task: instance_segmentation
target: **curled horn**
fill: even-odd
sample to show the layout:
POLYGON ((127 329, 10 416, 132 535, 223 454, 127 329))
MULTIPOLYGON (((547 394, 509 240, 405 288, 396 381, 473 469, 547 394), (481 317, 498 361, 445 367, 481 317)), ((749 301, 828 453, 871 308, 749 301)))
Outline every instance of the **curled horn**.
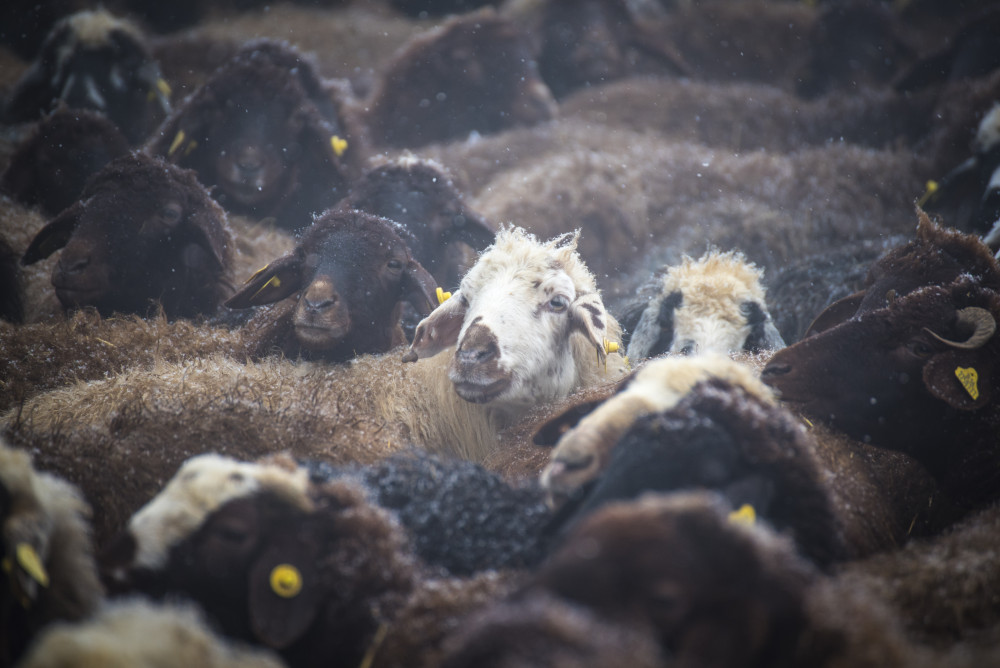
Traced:
POLYGON ((944 338, 927 328, 924 329, 936 339, 949 346, 960 349, 976 349, 980 347, 993 336, 997 327, 994 317, 988 310, 980 307, 966 307, 958 311, 957 325, 968 325, 974 328, 972 333, 966 341, 952 341, 944 338))

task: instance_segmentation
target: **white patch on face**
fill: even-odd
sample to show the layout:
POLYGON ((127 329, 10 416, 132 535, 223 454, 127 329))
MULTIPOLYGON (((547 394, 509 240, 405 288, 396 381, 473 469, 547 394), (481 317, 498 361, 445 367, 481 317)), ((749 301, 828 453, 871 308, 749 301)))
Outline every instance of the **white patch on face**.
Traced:
POLYGON ((576 298, 576 290, 570 277, 560 269, 551 269, 538 278, 536 273, 520 272, 514 268, 491 277, 481 289, 471 294, 463 281, 462 293, 470 303, 458 340, 460 345, 471 323, 478 323, 489 328, 497 340, 500 352, 497 367, 512 377, 511 386, 494 401, 494 405, 528 405, 564 396, 571 391, 576 380, 575 366, 569 339, 569 306, 576 298))
POLYGON ((133 566, 157 569, 165 567, 169 548, 195 531, 209 514, 229 500, 248 495, 260 489, 260 483, 256 475, 259 465, 241 462, 214 454, 205 454, 187 460, 163 490, 133 516, 128 525, 129 530, 136 542, 136 556, 133 566))
POLYGON ((697 310, 683 304, 674 313, 674 336, 669 352, 688 355, 709 353, 726 354, 742 350, 750 331, 750 327, 741 313, 739 304, 721 300, 708 309, 697 310))

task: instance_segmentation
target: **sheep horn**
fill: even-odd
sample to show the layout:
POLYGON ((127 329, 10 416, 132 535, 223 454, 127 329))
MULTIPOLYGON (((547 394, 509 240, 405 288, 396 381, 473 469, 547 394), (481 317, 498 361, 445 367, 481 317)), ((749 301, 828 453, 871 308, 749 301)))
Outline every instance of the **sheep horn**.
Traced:
POLYGON ((966 341, 952 341, 944 338, 927 328, 924 329, 936 339, 952 347, 960 349, 976 349, 984 345, 995 333, 997 326, 994 316, 986 309, 978 307, 966 307, 958 311, 957 325, 970 325, 975 329, 966 341))

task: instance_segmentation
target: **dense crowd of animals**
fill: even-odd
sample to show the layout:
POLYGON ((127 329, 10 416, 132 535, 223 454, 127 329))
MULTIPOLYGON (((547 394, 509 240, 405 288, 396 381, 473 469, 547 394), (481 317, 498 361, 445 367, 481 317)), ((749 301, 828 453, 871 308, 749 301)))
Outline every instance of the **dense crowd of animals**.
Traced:
POLYGON ((11 3, 0 17, 0 666, 660 667, 977 666, 1000 664, 1000 334, 1000 61, 993 43, 1000 11, 968 1, 476 0, 173 3, 169 9, 131 0, 11 3))

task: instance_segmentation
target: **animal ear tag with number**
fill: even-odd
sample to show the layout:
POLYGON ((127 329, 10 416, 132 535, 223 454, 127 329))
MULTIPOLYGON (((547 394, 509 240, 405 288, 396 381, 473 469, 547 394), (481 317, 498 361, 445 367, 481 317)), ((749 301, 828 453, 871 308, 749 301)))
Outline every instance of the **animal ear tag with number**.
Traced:
POLYGON ((978 373, 974 368, 956 367, 955 374, 962 386, 973 400, 978 400, 980 393, 978 387, 978 373))

